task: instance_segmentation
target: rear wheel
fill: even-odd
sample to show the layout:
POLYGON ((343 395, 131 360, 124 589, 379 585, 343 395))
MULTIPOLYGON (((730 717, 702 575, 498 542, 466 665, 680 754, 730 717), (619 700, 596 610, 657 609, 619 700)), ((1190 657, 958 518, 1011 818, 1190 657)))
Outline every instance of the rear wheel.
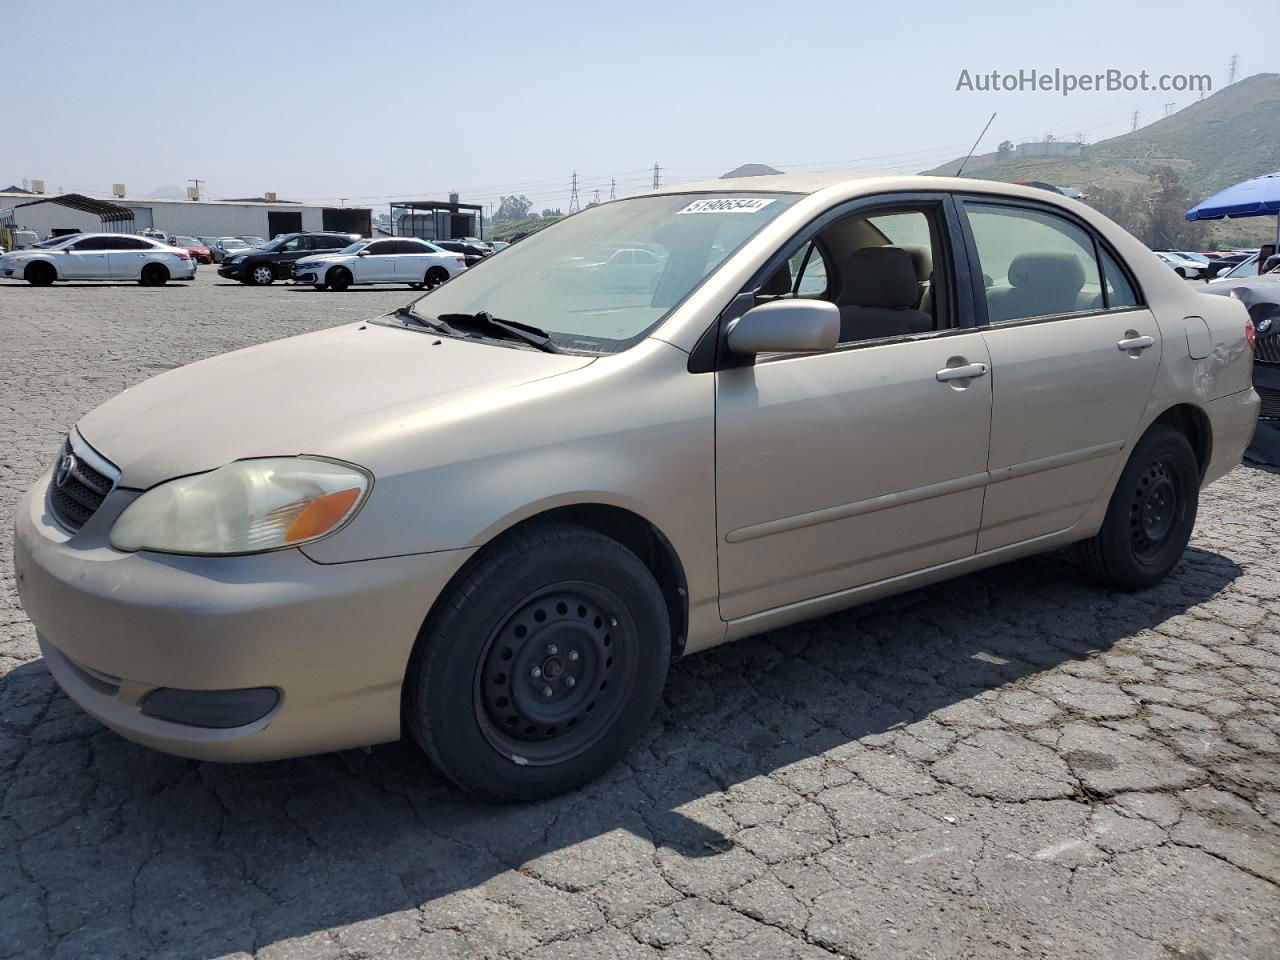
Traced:
POLYGON ((30 284, 36 286, 51 285, 56 278, 56 269, 50 264, 43 261, 35 261, 27 266, 24 272, 24 279, 30 284))
POLYGON ((261 263, 252 266, 249 270, 248 277, 248 282, 253 285, 263 286, 272 284, 275 279, 274 269, 270 263, 261 263))
POLYGON ((326 276, 327 283, 331 289, 337 292, 345 292, 349 287, 352 280, 352 275, 346 268, 340 267, 333 267, 326 276))
POLYGON ((669 663, 671 640, 666 607, 655 579, 637 556, 616 542, 584 527, 548 523, 531 528, 491 547, 440 599, 420 634, 406 676, 405 718, 408 729, 442 772, 462 788, 487 799, 505 802, 539 799, 569 790, 597 777, 625 754, 642 732, 658 701, 669 663))
POLYGON ((1151 586, 1163 579, 1182 557, 1194 526, 1198 506, 1199 466, 1186 436, 1168 425, 1151 426, 1135 447, 1113 493, 1102 528, 1096 536, 1077 545, 1077 553, 1087 574, 1099 581, 1129 591, 1151 586))
POLYGON ((166 284, 170 278, 169 270, 162 264, 152 262, 144 265, 140 273, 139 284, 147 286, 160 286, 166 284))
POLYGON ((438 266, 433 266, 426 272, 424 280, 425 286, 429 288, 433 288, 445 282, 449 279, 449 273, 445 268, 438 266))

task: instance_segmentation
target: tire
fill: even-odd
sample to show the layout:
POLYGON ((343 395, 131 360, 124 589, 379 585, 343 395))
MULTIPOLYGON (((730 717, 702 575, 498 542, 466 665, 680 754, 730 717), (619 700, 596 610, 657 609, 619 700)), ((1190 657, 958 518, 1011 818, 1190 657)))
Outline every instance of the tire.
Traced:
POLYGON ((274 267, 269 263, 258 263, 247 268, 247 278, 246 282, 252 285, 263 286, 271 285, 275 279, 274 267))
POLYGON ((28 265, 24 271, 24 279, 33 286, 47 286, 52 284, 57 277, 56 270, 51 264, 43 261, 35 261, 28 265))
POLYGON ((1113 493, 1102 527, 1096 536, 1076 545, 1077 555, 1086 574, 1099 582, 1125 590, 1145 589, 1161 581, 1182 558, 1197 516, 1200 473, 1196 457, 1184 433, 1159 423, 1148 430, 1134 448, 1113 493))
POLYGON ((404 709, 405 725, 441 773, 468 792, 494 802, 534 801, 573 789, 599 776, 625 754, 644 730, 659 699, 670 659, 671 638, 667 610, 657 583, 638 557, 615 541, 586 528, 565 524, 540 524, 489 547, 440 598, 420 632, 406 674, 404 709))
POLYGON ((1190 275, 1186 268, 1180 267, 1176 267, 1175 271, 1180 277, 1184 279, 1188 279, 1190 275))
POLYGON ((329 287, 336 292, 343 292, 347 290, 351 284, 352 278, 350 273, 346 268, 340 267, 333 267, 326 276, 326 279, 329 287))
POLYGON ((445 268, 439 266, 435 266, 428 269, 424 278, 424 283, 427 288, 430 289, 440 285, 450 279, 450 275, 445 268))
POLYGON ((144 264, 140 274, 139 283, 145 286, 161 286, 166 284, 170 278, 169 270, 162 264, 153 262, 144 264))

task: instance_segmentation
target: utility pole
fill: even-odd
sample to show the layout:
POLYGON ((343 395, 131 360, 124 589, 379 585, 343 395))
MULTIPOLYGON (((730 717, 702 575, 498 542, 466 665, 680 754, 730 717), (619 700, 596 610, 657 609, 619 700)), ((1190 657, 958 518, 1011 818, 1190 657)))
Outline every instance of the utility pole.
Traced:
POLYGON ((660 187, 660 169, 659 164, 655 162, 653 166, 653 173, 652 188, 656 190, 660 187))
POLYGON ((616 178, 611 178, 611 182, 609 198, 610 201, 614 201, 616 198, 616 178))
POLYGON ((191 199, 198 200, 200 196, 200 185, 206 181, 199 179, 192 178, 187 181, 194 185, 195 189, 195 196, 191 199))
POLYGON ((580 206, 578 184, 578 175, 574 169, 571 179, 571 195, 569 203, 569 214, 572 214, 580 210, 580 206))
POLYGON ((600 204, 600 191, 597 187, 593 192, 593 198, 590 204, 588 204, 592 206, 600 204))
POLYGON ((1132 115, 1131 131, 1135 131, 1138 127, 1139 117, 1139 111, 1135 110, 1132 115))
POLYGON ((341 206, 345 206, 346 199, 348 199, 349 198, 342 197, 340 199, 339 197, 340 205, 341 206))
POLYGON ((1237 54, 1233 54, 1230 59, 1229 64, 1229 76, 1228 85, 1235 83, 1237 78, 1239 58, 1237 54))
POLYGON ((1168 102, 1163 104, 1164 117, 1168 117, 1172 113, 1172 109, 1175 105, 1175 102, 1168 102))

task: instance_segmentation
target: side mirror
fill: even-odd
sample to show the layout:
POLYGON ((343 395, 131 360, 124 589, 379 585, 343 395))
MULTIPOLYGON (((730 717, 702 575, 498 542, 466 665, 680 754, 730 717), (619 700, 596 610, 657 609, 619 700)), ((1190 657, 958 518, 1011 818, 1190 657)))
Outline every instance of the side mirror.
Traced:
POLYGON ((363 257, 367 255, 367 251, 363 249, 359 251, 358 250, 356 255, 359 257, 363 257))
POLYGON ((831 302, 808 299, 784 299, 770 302, 751 308, 729 328, 727 339, 728 349, 738 354, 818 352, 832 350, 839 340, 840 326, 840 310, 831 302))

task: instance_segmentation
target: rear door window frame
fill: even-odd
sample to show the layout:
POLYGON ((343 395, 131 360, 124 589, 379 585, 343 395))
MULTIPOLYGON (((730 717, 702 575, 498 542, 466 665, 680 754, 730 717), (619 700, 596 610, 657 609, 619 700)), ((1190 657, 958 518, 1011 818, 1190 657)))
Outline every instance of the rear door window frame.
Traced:
POLYGON ((969 262, 969 273, 973 281, 973 308, 980 327, 1001 328, 1135 310, 1148 309, 1147 298, 1128 264, 1091 224, 1069 211, 1051 204, 1020 197, 1005 197, 992 194, 958 192, 953 195, 964 241, 964 251, 969 262), (1094 261, 1100 280, 1103 307, 992 322, 989 317, 985 285, 977 282, 983 275, 975 239, 965 203, 1031 211, 1043 215, 1054 216, 1066 221, 1084 232, 1091 242, 1094 261), (1134 295, 1136 304, 1109 306, 1106 275, 1101 255, 1104 250, 1117 265, 1134 295))

